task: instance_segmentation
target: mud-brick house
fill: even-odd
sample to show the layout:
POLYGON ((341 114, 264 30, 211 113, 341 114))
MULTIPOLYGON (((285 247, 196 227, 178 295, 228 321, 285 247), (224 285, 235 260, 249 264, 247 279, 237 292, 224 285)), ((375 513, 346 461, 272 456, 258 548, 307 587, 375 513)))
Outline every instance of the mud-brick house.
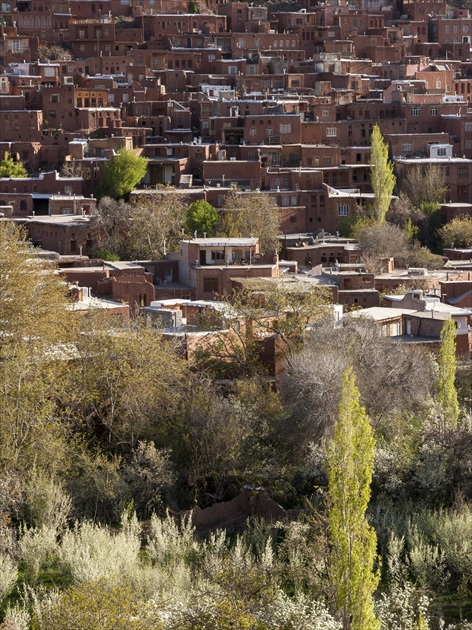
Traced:
POLYGON ((198 238, 180 241, 179 251, 167 254, 169 259, 178 261, 180 282, 195 290, 196 299, 212 299, 217 295, 228 293, 232 290, 232 279, 237 278, 257 278, 264 277, 269 278, 278 277, 279 273, 278 256, 261 257, 259 249, 259 242, 257 238, 238 238, 198 238))

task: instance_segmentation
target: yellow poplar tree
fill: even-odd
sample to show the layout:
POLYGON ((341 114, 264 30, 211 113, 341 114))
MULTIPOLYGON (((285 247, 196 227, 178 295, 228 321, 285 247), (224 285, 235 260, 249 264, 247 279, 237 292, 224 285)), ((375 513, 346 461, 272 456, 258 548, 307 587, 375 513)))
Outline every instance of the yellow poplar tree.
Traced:
POLYGON ((374 126, 371 137, 371 150, 370 167, 371 185, 375 196, 372 207, 374 218, 379 222, 383 223, 391 202, 391 196, 395 187, 396 179, 393 171, 394 167, 388 156, 388 145, 384 140, 378 124, 374 126))
POLYGON ((377 539, 375 531, 368 523, 365 514, 370 498, 370 488, 373 472, 375 443, 368 416, 359 402, 359 392, 356 387, 353 371, 350 367, 344 375, 338 417, 334 427, 334 435, 328 451, 327 461, 329 496, 331 504, 328 521, 330 541, 332 546, 332 557, 330 572, 330 580, 336 592, 336 603, 341 615, 344 630, 378 630, 381 622, 375 617, 373 596, 379 581, 379 571, 374 569, 377 558, 376 553, 377 539))
POLYGON ((442 343, 439 358, 439 372, 437 384, 437 402, 446 422, 449 426, 456 427, 459 415, 459 407, 455 382, 456 366, 455 343, 456 330, 454 321, 451 318, 445 321, 441 330, 441 337, 442 343))

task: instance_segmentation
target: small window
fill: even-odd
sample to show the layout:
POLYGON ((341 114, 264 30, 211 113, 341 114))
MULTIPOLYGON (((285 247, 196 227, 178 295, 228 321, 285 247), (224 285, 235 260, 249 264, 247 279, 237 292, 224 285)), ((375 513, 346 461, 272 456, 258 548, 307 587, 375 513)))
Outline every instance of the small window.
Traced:
POLYGON ((326 136, 329 137, 336 137, 337 135, 337 129, 335 128, 327 128, 326 131, 326 136))
POLYGON ((343 217, 349 216, 349 205, 345 204, 338 206, 338 216, 343 217))
POLYGON ((209 292, 217 293, 219 289, 219 285, 218 278, 216 277, 204 277, 203 280, 203 291, 208 293, 209 292))

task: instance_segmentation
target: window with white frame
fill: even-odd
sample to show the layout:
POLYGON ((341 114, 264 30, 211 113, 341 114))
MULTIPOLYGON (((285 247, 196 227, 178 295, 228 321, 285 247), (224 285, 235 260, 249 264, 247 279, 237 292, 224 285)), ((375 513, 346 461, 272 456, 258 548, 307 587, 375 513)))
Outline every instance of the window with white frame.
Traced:
POLYGON ((349 216, 349 205, 345 204, 340 204, 342 205, 338 205, 338 216, 342 217, 349 216))
POLYGON ((465 122, 465 124, 464 128, 465 132, 472 132, 472 122, 465 122))
POLYGON ((327 128, 326 131, 326 136, 329 137, 336 137, 337 135, 337 129, 335 128, 327 128))
POLYGON ((412 108, 411 109, 411 115, 417 117, 419 117, 421 112, 420 107, 414 107, 412 108))
POLYGON ((291 133, 291 123, 286 123, 284 124, 280 124, 279 128, 280 134, 287 134, 291 133))
POLYGON ((402 145, 402 154, 411 154, 413 151, 413 143, 411 142, 403 142, 402 145))
POLYGON ((430 110, 430 115, 432 116, 436 116, 438 113, 438 108, 436 107, 431 107, 430 110))

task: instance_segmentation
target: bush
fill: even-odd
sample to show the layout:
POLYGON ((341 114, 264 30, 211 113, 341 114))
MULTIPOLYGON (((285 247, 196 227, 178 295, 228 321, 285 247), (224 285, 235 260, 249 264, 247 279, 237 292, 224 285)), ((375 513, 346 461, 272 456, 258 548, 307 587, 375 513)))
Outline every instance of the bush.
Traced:
POLYGON ((157 612, 145 609, 139 595, 130 585, 120 581, 110 581, 102 580, 87 581, 82 584, 73 586, 56 597, 47 599, 41 603, 32 618, 32 630, 99 630, 158 630, 163 627, 157 612))
POLYGON ((35 581, 38 577, 41 570, 54 564, 57 559, 58 548, 57 539, 57 532, 56 528, 45 525, 40 526, 42 527, 22 528, 19 542, 20 556, 21 563, 25 573, 25 578, 29 581, 35 581))
POLYGON ((120 532, 114 534, 104 527, 86 521, 80 524, 76 523, 75 527, 64 534, 59 555, 60 564, 67 575, 76 583, 118 577, 135 575, 140 569, 139 553, 141 545, 140 535, 141 528, 134 515, 129 521, 125 515, 122 521, 122 528, 120 532))
POLYGON ((16 584, 18 577, 18 570, 17 565, 7 554, 0 553, 0 606, 2 605, 6 598, 10 595, 16 584))

